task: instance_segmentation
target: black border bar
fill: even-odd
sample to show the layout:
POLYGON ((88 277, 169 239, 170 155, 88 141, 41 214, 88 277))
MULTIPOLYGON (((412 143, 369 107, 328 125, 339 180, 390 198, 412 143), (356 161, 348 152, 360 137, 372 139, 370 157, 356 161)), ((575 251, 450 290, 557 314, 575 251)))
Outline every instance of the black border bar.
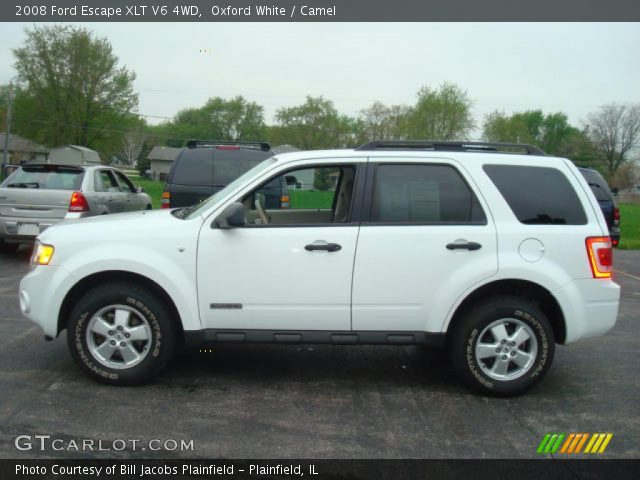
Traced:
POLYGON ((189 22, 442 22, 459 21, 490 22, 556 22, 640 22, 640 2, 635 0, 359 0, 117 0, 15 0, 0 2, 0 22, 7 22, 189 22), (262 15, 258 14, 258 9, 265 6, 277 7, 262 15), (111 14, 95 14, 95 9, 110 8, 111 14))
POLYGON ((537 460, 310 460, 275 459, 271 460, 240 460, 228 459, 194 460, 67 460, 0 460, 0 477, 4 480, 19 480, 46 479, 71 480, 88 478, 101 480, 160 479, 166 480, 177 479, 201 480, 208 479, 281 479, 302 478, 318 480, 331 479, 392 479, 396 480, 413 479, 457 479, 494 480, 498 478, 511 478, 515 480, 605 479, 613 480, 634 478, 640 464, 640 460, 597 460, 553 458, 548 456, 537 460), (270 468, 270 473, 256 474, 256 466, 270 468), (19 473, 16 466, 30 468, 33 473, 19 473), (77 473, 68 473, 70 469, 76 469, 77 473))

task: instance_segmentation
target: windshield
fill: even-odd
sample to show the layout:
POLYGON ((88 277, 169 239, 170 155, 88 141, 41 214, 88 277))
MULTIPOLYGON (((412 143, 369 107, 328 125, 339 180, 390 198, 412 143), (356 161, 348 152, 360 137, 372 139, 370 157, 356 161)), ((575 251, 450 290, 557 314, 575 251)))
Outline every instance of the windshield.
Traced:
POLYGON ((223 189, 217 192, 206 200, 198 204, 184 210, 182 218, 191 219, 202 214, 221 200, 225 198, 234 191, 261 173, 276 161, 275 157, 270 157, 246 172, 228 185, 223 189))

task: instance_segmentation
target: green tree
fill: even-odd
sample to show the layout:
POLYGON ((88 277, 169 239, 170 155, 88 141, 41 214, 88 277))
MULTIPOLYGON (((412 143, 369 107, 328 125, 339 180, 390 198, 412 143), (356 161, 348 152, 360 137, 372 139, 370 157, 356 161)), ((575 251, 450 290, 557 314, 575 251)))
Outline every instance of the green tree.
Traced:
POLYGON ((271 137, 276 144, 289 144, 305 150, 346 147, 347 146, 354 146, 357 141, 355 134, 355 120, 339 114, 332 101, 326 99, 321 96, 315 97, 307 96, 304 104, 292 107, 285 107, 278 110, 276 114, 276 126, 270 129, 271 137))
POLYGON ((387 106, 377 100, 369 107, 360 111, 357 127, 359 142, 363 142, 377 140, 400 140, 408 138, 409 134, 409 115, 412 109, 405 105, 397 105, 387 106))
POLYGON ((509 115, 499 111, 495 111, 485 117, 483 128, 483 136, 485 140, 493 142, 520 143, 532 144, 539 147, 549 154, 566 156, 568 152, 576 153, 576 148, 584 153, 584 143, 585 138, 583 132, 570 125, 566 114, 558 112, 545 115, 541 109, 513 113, 509 115))
POLYGON ((589 137, 593 143, 597 157, 608 173, 609 177, 613 177, 618 169, 628 161, 630 153, 640 146, 640 105, 611 105, 602 106, 598 111, 589 114, 587 122, 587 129, 589 137))
POLYGON ((228 100, 218 97, 210 98, 203 107, 184 109, 177 114, 172 121, 163 124, 155 128, 155 132, 167 138, 166 144, 176 147, 183 146, 186 139, 194 139, 228 141, 255 141, 262 140, 266 132, 266 128, 264 120, 264 108, 257 103, 248 101, 241 96, 228 100))
POLYGON ((467 138, 474 127, 474 123, 472 115, 472 102, 466 91, 454 84, 445 82, 437 89, 423 87, 418 91, 416 104, 408 114, 409 130, 409 138, 416 139, 450 140, 467 138))
POLYGON ((78 144, 99 150, 107 158, 119 150, 121 135, 131 123, 137 120, 135 113, 139 99, 133 90, 135 74, 126 68, 118 66, 118 59, 107 39, 98 37, 83 27, 54 25, 50 26, 36 26, 26 29, 27 37, 23 46, 12 50, 16 60, 15 67, 24 88, 16 95, 15 110, 15 131, 46 145, 78 144))

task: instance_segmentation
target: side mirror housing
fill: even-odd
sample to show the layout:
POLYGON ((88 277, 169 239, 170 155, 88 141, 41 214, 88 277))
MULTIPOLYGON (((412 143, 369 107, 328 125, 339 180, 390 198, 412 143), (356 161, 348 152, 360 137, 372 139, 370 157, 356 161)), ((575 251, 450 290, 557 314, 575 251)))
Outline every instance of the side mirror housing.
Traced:
POLYGON ((229 229, 245 226, 244 205, 239 202, 234 202, 226 207, 222 213, 213 223, 212 227, 214 226, 221 229, 229 229))
POLYGON ((137 193, 144 193, 145 191, 143 187, 139 186, 137 186, 136 189, 137 193))

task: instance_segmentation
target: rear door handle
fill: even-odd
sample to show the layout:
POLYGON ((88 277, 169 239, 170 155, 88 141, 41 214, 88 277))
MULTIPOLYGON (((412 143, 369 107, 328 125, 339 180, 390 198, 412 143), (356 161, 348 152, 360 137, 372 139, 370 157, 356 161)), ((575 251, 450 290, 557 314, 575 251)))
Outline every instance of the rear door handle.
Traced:
POLYGON ((312 244, 305 245, 305 250, 310 251, 322 251, 335 252, 341 250, 341 245, 334 243, 329 243, 322 241, 317 241, 312 244))
POLYGON ((446 248, 450 250, 465 249, 471 251, 478 250, 483 246, 476 242, 455 241, 457 242, 450 243, 446 245, 446 248))

